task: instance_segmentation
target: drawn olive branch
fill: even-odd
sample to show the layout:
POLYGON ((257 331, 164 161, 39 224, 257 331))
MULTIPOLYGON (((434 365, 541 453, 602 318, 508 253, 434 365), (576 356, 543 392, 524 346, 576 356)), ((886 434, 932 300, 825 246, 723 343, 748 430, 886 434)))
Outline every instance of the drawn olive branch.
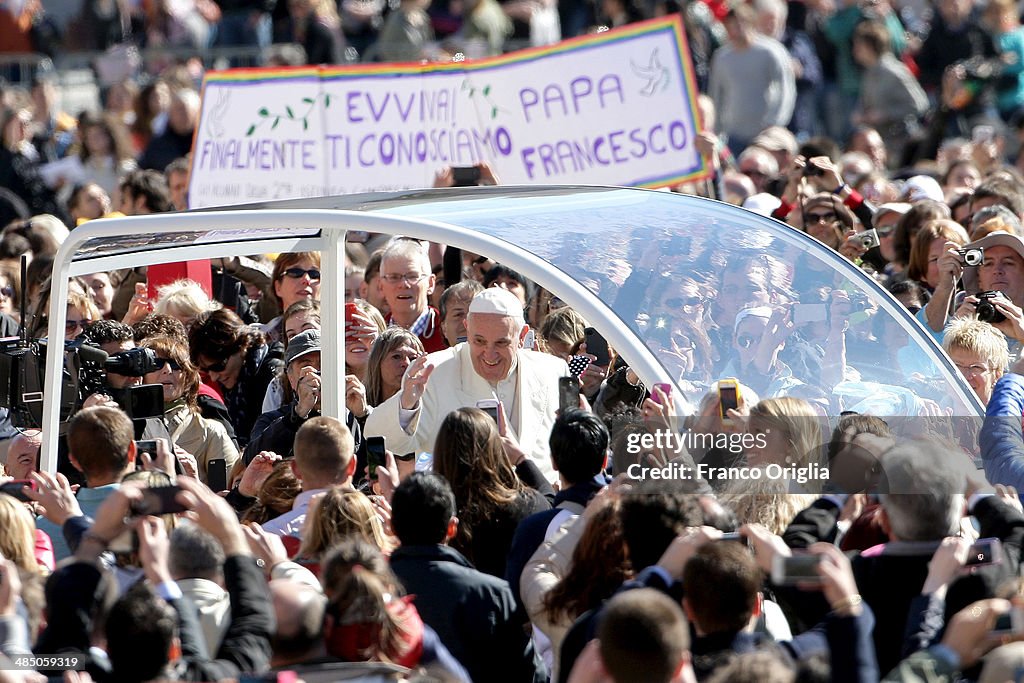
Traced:
POLYGON ((320 93, 314 97, 303 97, 301 101, 306 107, 305 112, 298 116, 292 106, 286 105, 283 112, 272 112, 266 107, 259 108, 257 115, 261 118, 249 126, 246 133, 247 137, 252 135, 267 122, 271 120, 270 130, 276 129, 282 120, 301 122, 303 131, 308 130, 310 116, 316 108, 317 100, 323 97, 324 108, 329 108, 331 103, 331 95, 327 93, 320 93))
POLYGON ((490 97, 491 89, 490 83, 486 85, 478 91, 470 82, 467 78, 462 84, 461 90, 464 91, 468 90, 468 96, 472 99, 478 95, 483 98, 487 106, 491 107, 490 116, 492 120, 496 118, 499 112, 505 111, 494 104, 490 97))

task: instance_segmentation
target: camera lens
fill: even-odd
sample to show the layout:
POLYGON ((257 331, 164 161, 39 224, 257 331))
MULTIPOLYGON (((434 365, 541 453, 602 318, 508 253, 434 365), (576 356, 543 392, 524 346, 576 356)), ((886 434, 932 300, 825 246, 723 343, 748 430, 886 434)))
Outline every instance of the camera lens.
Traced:
POLYGON ((996 311, 993 305, 986 301, 978 302, 976 309, 978 319, 983 322, 992 322, 995 315, 996 311))
POLYGON ((990 302, 996 295, 993 293, 983 293, 979 295, 979 301, 976 307, 976 311, 979 321, 986 322, 992 324, 1003 322, 1007 318, 990 302))

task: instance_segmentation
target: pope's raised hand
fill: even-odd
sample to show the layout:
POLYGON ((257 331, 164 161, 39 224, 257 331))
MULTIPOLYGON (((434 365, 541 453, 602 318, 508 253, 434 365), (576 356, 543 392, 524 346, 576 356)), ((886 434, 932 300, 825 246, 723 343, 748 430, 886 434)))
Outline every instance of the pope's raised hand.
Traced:
POLYGON ((427 382, 434 369, 433 365, 428 363, 426 354, 416 359, 407 369, 402 381, 402 393, 400 401, 402 409, 411 410, 417 408, 421 397, 424 393, 427 382))

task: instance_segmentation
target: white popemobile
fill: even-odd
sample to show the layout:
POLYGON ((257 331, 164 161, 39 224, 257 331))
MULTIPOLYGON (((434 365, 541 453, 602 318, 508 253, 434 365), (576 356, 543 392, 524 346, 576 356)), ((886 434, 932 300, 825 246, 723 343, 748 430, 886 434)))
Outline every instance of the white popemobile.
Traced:
MULTIPOLYGON (((980 416, 984 410, 943 351, 910 314, 863 271, 812 238, 781 223, 720 202, 658 191, 605 187, 523 187, 501 186, 364 194, 280 201, 265 204, 92 221, 73 230, 55 258, 49 316, 49 339, 63 339, 69 277, 119 268, 269 252, 320 251, 324 276, 321 288, 323 330, 343 329, 345 239, 350 231, 404 235, 459 247, 509 266, 553 293, 597 328, 647 385, 670 380, 691 406, 731 363, 728 357, 756 342, 732 330, 737 311, 756 305, 782 311, 811 302, 791 349, 804 349, 799 366, 788 360, 793 375, 786 391, 818 403, 824 416, 851 410, 889 416, 931 415, 980 416), (836 290, 854 303, 845 310, 844 357, 822 354, 836 290), (768 285, 746 287, 759 279, 768 285)), ((341 417, 344 411, 343 334, 323 335, 323 413, 341 417)), ((58 434, 60 404, 52 399, 60 386, 62 354, 47 354, 42 434, 58 434)), ((43 437, 42 468, 56 469, 57 439, 43 437)))

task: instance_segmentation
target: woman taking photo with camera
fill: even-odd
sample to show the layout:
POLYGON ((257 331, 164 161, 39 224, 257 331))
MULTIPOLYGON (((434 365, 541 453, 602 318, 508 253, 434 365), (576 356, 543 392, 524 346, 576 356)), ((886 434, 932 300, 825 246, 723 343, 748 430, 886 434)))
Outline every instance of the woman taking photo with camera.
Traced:
POLYGON ((180 341, 164 336, 146 338, 140 346, 154 350, 160 368, 143 376, 145 384, 163 384, 164 400, 164 420, 176 453, 185 470, 185 474, 198 477, 203 483, 209 483, 207 474, 210 461, 224 460, 224 472, 230 471, 239 457, 238 451, 221 422, 201 417, 197 400, 200 379, 198 371, 191 361, 188 350, 180 341), (194 465, 196 472, 188 471, 194 465))

